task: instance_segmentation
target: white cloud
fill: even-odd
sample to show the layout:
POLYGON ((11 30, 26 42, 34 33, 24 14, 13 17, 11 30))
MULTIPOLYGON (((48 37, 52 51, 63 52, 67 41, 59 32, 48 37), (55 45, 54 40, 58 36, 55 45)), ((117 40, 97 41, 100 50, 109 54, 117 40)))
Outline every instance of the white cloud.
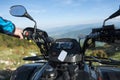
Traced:
POLYGON ((31 9, 33 10, 28 10, 30 14, 31 13, 39 14, 42 13, 46 13, 48 11, 46 9, 36 10, 38 9, 35 10, 31 9))
POLYGON ((68 4, 82 4, 84 2, 97 2, 98 3, 103 1, 105 0, 58 0, 56 1, 61 1, 62 3, 70 5, 68 4))
POLYGON ((1 14, 0 12, 0 16, 3 16, 2 12, 1 14))
POLYGON ((70 4, 74 3, 73 2, 73 0, 63 0, 64 3, 69 5, 70 4))
POLYGON ((55 1, 58 3, 64 4, 67 5, 72 5, 77 3, 78 5, 78 2, 82 1, 80 0, 52 0, 55 1))

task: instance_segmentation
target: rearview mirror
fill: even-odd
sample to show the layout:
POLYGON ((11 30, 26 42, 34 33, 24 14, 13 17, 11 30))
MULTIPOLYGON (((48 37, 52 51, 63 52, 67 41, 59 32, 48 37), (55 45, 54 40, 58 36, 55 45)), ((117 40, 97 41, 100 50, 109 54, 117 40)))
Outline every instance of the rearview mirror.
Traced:
POLYGON ((10 13, 12 16, 21 17, 25 16, 25 15, 27 12, 25 8, 23 7, 25 6, 19 5, 14 5, 16 6, 12 6, 10 9, 10 13))
POLYGON ((15 5, 11 7, 10 8, 10 13, 12 16, 19 17, 24 17, 28 18, 34 22, 35 23, 34 28, 34 33, 36 33, 37 24, 35 20, 29 15, 25 7, 21 5, 15 5))

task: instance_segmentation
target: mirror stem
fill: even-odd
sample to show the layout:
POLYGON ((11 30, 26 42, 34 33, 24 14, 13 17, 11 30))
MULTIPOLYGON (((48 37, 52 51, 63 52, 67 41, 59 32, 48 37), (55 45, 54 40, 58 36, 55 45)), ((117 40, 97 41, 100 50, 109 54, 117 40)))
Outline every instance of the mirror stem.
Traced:
POLYGON ((35 22, 35 21, 27 12, 24 16, 35 22))
POLYGON ((35 24, 34 27, 34 33, 36 33, 37 24, 35 20, 33 20, 35 24))
POLYGON ((34 33, 36 33, 37 24, 35 20, 27 13, 26 12, 25 17, 26 17, 33 21, 35 23, 34 28, 34 33))
POLYGON ((103 23, 103 28, 105 26, 105 22, 110 19, 108 18, 106 19, 105 19, 103 23))

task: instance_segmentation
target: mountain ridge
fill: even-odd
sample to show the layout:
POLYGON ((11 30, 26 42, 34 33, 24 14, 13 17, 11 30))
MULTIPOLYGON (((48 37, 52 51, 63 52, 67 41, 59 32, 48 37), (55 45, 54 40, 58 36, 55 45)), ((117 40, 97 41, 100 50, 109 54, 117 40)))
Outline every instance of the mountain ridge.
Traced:
MULTIPOLYGON (((48 29, 46 30, 48 34, 49 35, 55 38, 60 38, 64 37, 62 38, 66 37, 70 38, 68 37, 73 38, 78 38, 78 35, 80 38, 79 33, 80 35, 84 35, 84 36, 88 34, 92 31, 92 28, 98 28, 102 27, 102 24, 98 23, 93 23, 95 24, 83 24, 75 25, 67 26, 59 27, 48 29)), ((118 22, 114 22, 115 28, 120 28, 120 25, 119 27, 120 23, 118 22)), ((110 22, 105 25, 111 25, 114 23, 111 22, 110 24, 110 22)))

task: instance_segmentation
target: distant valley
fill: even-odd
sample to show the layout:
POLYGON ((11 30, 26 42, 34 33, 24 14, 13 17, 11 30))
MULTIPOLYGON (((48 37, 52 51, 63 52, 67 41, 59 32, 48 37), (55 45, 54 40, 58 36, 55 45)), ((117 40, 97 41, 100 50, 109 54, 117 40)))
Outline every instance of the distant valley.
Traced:
POLYGON ((62 27, 52 28, 47 30, 48 34, 54 38, 74 38, 78 39, 78 37, 80 37, 84 36, 88 34, 92 31, 92 28, 99 27, 100 27, 100 24, 83 24, 85 25, 81 25, 67 26, 62 27))
MULTIPOLYGON (((46 30, 51 37, 56 38, 74 38, 78 39, 78 37, 80 37, 84 36, 88 34, 92 31, 92 28, 95 28, 102 27, 102 24, 98 23, 94 24, 83 24, 79 25, 67 26, 59 27, 48 29, 46 30)), ((115 25, 117 28, 120 27, 120 25, 119 27, 120 23, 116 22, 115 25)))

